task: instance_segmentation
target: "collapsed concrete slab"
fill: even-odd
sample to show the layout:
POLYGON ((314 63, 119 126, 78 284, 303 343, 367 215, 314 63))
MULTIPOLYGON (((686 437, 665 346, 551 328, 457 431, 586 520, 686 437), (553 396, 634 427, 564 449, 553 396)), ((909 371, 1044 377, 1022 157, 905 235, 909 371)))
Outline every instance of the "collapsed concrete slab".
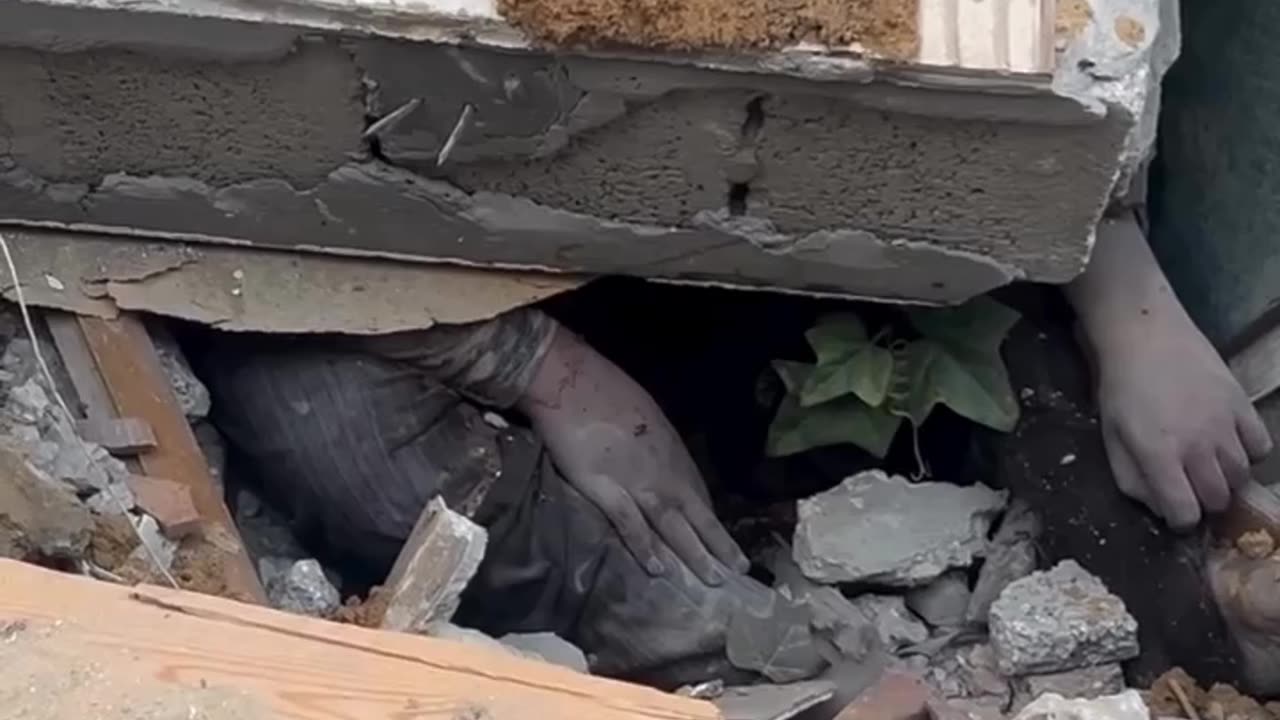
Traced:
POLYGON ((623 273, 668 280, 929 302, 955 302, 1018 278, 1062 283, 1083 269, 1100 212, 1146 157, 1156 88, 1177 33, 1168 0, 1096 0, 1077 16, 1053 18, 1046 10, 988 18, 994 4, 963 0, 922 0, 905 57, 888 62, 839 32, 824 46, 770 43, 763 50, 728 41, 690 52, 561 50, 534 47, 487 2, 417 0, 16 0, 0 4, 0 223, 132 233, 151 237, 581 273, 623 273))
POLYGON ((1099 579, 1089 573, 1073 560, 1065 560, 1049 570, 1038 572, 1010 584, 991 607, 989 621, 992 645, 996 652, 1001 671, 1010 676, 1053 673, 1129 660, 1139 655, 1137 624, 1120 598, 1109 592, 1099 579))
POLYGON ((799 502, 794 545, 795 560, 809 579, 826 583, 862 582, 895 586, 918 586, 929 582, 951 568, 964 567, 984 552, 991 523, 1005 505, 1005 494, 981 485, 965 487, 939 482, 913 483, 874 469, 851 477, 835 488, 799 502))

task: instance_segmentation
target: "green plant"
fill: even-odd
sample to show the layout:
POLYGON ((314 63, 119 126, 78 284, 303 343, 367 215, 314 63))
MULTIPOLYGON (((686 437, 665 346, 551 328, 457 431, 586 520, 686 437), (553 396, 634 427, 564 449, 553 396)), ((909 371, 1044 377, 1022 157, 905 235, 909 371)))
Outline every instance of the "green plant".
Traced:
POLYGON ((805 335, 816 359, 811 363, 777 360, 773 366, 787 391, 769 429, 767 451, 770 456, 786 456, 824 445, 852 443, 883 459, 904 420, 917 430, 939 402, 970 420, 1006 433, 1014 428, 1020 411, 998 348, 1018 318, 1017 312, 984 296, 957 307, 907 310, 904 315, 918 337, 896 339, 889 327, 870 337, 860 317, 850 312, 824 316, 805 335))

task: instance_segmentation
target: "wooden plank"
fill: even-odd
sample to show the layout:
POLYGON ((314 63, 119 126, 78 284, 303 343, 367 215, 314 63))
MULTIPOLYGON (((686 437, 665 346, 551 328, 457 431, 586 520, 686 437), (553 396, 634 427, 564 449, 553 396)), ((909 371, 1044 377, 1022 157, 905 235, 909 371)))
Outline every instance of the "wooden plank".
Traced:
POLYGON ((78 432, 85 440, 102 446, 114 455, 121 456, 134 456, 144 451, 154 449, 157 443, 154 433, 149 424, 140 418, 110 418, 99 417, 81 421, 77 425, 78 432))
POLYGON ((570 717, 597 720, 720 720, 720 713, 709 703, 583 674, 480 647, 436 638, 366 629, 295 615, 199 594, 148 587, 129 588, 58 573, 4 559, 0 563, 0 622, 25 622, 29 631, 59 622, 51 636, 69 638, 46 652, 63 646, 67 664, 128 665, 129 675, 167 688, 227 688, 264 707, 262 717, 301 720, 459 720, 563 720, 570 717))
POLYGON ((114 404, 99 374, 95 360, 86 343, 75 315, 54 311, 44 312, 45 321, 73 385, 83 411, 90 420, 104 419, 109 420, 116 416, 114 404))
POLYGON ((223 556, 220 561, 227 591, 238 598, 265 604, 265 593, 203 455, 162 369, 149 335, 139 319, 129 314, 113 320, 80 316, 77 320, 118 416, 140 418, 150 424, 157 441, 157 448, 138 456, 144 474, 170 479, 186 486, 202 520, 201 530, 212 551, 223 556))

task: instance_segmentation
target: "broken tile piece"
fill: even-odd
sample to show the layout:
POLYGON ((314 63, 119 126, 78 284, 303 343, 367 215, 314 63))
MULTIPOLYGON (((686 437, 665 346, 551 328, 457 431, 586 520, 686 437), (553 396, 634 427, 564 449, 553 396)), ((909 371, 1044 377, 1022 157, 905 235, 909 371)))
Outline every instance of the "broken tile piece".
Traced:
POLYGON ((1067 699, 1052 693, 1042 696, 1018 713, 1014 720, 1149 720, 1149 710, 1139 693, 1134 690, 1128 690, 1118 694, 1092 699, 1067 699))
POLYGON ((1005 494, 981 485, 964 487, 942 482, 912 483, 876 469, 855 475, 829 491, 799 501, 794 544, 795 560, 810 579, 827 584, 861 582, 897 586, 916 586, 925 584, 952 568, 965 567, 985 551, 989 526, 1005 504, 1005 494))
POLYGON ((1119 598, 1108 591, 1102 583, 1073 560, 1066 560, 1047 571, 1038 572, 1010 584, 991 607, 989 622, 991 638, 1001 671, 1010 676, 1061 672, 1084 667, 1128 660, 1138 655, 1137 623, 1119 598))
POLYGON ((906 595, 906 606, 930 625, 936 627, 948 627, 958 625, 964 622, 971 595, 967 574, 963 571, 951 571, 944 574, 929 584, 909 591, 906 595))
POLYGON ((336 611, 340 604, 339 592, 330 583, 321 565, 317 560, 309 558, 297 561, 284 573, 275 577, 266 589, 272 605, 286 611, 318 617, 328 617, 336 611))
POLYGON ((0 556, 22 560, 34 557, 75 559, 81 557, 87 548, 93 523, 89 512, 66 488, 43 476, 18 453, 6 447, 0 447, 0 556))
POLYGON ((128 480, 128 487, 133 493, 137 507, 156 519, 166 536, 175 540, 180 539, 199 529, 201 524, 201 518, 194 504, 188 487, 168 479, 141 475, 131 475, 128 480))
POLYGON ((876 629, 884 643, 891 649, 924 641, 929 637, 928 628, 908 609, 905 601, 901 596, 865 594, 855 598, 852 602, 854 606, 876 629))
POLYGON ((778 685, 765 684, 725 688, 713 701, 725 720, 787 720, 833 697, 836 688, 833 683, 823 680, 778 685))
POLYGON ((1117 662, 1063 672, 1040 675, 1032 675, 1016 678, 1013 683, 1015 695, 1014 710, 1020 709, 1045 694, 1052 693, 1068 699, 1089 699, 1116 694, 1125 690, 1125 682, 1122 668, 1117 662))

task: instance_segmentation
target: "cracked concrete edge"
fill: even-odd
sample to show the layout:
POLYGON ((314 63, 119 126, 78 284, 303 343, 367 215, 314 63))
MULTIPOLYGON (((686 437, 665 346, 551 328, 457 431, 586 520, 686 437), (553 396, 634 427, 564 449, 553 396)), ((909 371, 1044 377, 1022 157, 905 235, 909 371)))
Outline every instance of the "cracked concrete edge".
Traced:
POLYGON ((1147 161, 1153 153, 1160 105, 1161 82, 1180 52, 1181 36, 1178 0, 1093 0, 1089 21, 1061 52, 1053 83, 1055 92, 1065 97, 1072 97, 1099 114, 1124 113, 1129 126, 1112 194, 1115 200, 1130 195, 1131 187, 1141 187, 1147 161))
MULTIPOLYGON (((96 18, 79 33, 54 32, 31 20, 0 24, 0 44, 29 46, 46 50, 70 51, 100 44, 101 30, 108 29, 125 44, 205 53, 223 59, 252 54, 261 57, 283 53, 296 38, 306 34, 331 33, 461 45, 467 44, 506 50, 545 52, 501 19, 492 0, 8 0, 5 11, 38 18, 41 10, 65 16, 70 12, 96 18), (203 21, 201 34, 155 31, 192 19, 203 21)), ((704 52, 687 53, 635 50, 567 50, 571 53, 596 58, 664 65, 701 67, 725 72, 780 75, 825 82, 862 83, 880 80, 907 85, 977 92, 1050 94, 1050 74, 1043 72, 1014 72, 886 61, 860 54, 860 48, 825 48, 810 43, 781 50, 751 53, 704 52)))
MULTIPOLYGON (((253 243, 259 247, 387 257, 507 269, 629 275, 755 289, 787 288, 800 292, 932 303, 956 303, 1025 276, 1023 272, 986 256, 936 244, 836 228, 792 236, 778 234, 768 222, 705 212, 696 227, 680 228, 611 221, 545 206, 523 198, 491 192, 465 193, 453 186, 377 162, 341 165, 317 186, 302 191, 279 179, 249 181, 216 189, 193 179, 110 175, 94 188, 48 184, 18 168, 0 174, 0 186, 19 191, 0 194, 0 223, 47 227, 98 231, 122 227, 139 236, 220 243, 253 243)), ((1070 265, 1083 266, 1083 255, 1070 265)))
MULTIPOLYGON (((205 324, 228 331, 371 334, 428 328, 438 322, 455 323, 481 320, 579 286, 584 280, 570 276, 503 272, 372 259, 349 258, 241 247, 157 242, 137 238, 0 226, 0 233, 10 246, 28 304, 111 319, 123 311, 141 311, 205 324)), ((4 299, 17 300, 11 280, 6 277, 0 285, 4 299)))

